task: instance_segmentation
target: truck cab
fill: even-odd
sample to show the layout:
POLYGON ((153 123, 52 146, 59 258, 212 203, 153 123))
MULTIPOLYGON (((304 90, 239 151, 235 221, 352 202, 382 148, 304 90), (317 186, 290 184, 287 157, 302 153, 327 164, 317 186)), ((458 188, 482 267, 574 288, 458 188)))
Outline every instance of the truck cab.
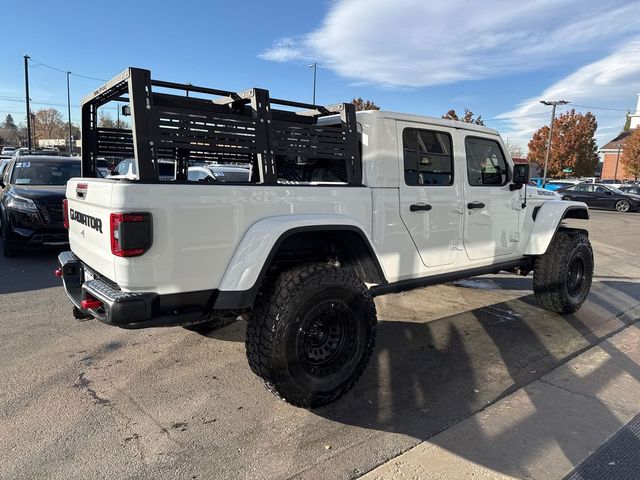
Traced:
POLYGON ((534 272, 533 289, 543 308, 562 313, 573 313, 582 305, 590 288, 594 262, 586 230, 569 229, 561 223, 566 218, 588 219, 588 209, 584 203, 564 201, 554 192, 529 186, 528 165, 514 165, 497 131, 461 122, 386 111, 356 112, 352 104, 322 106, 271 98, 263 88, 234 92, 154 80, 148 70, 130 68, 83 99, 82 177, 68 181, 65 206, 71 251, 60 254, 58 271, 78 318, 93 318, 124 329, 180 325, 196 332, 219 328, 240 316, 248 319, 247 344, 250 367, 275 393, 298 406, 315 406, 331 402, 350 389, 366 365, 375 340, 375 296, 503 270, 524 275, 534 272), (115 100, 130 104, 132 130, 96 128, 99 108, 115 100), (97 179, 96 159, 116 155, 127 159, 121 175, 97 179), (203 165, 214 173, 203 182, 192 174, 203 165), (244 172, 238 179, 215 174, 231 170, 244 172), (168 163, 174 175, 162 174, 168 163))

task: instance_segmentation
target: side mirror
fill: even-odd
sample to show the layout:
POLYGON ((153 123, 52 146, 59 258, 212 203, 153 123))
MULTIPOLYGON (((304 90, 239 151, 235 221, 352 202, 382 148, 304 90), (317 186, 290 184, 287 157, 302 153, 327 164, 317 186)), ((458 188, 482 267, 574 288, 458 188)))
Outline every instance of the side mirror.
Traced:
POLYGON ((529 182, 530 176, 529 164, 515 164, 513 172, 513 183, 523 185, 529 182))
POLYGON ((529 164, 515 164, 513 171, 513 183, 510 184, 509 187, 511 191, 519 190, 520 189, 529 182, 530 178, 529 171, 529 164))

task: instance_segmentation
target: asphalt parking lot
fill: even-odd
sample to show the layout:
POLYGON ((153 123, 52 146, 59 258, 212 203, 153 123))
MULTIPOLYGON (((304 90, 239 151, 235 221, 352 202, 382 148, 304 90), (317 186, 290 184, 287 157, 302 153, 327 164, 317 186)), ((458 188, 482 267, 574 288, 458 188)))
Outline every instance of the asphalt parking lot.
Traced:
MULTIPOLYGON (((238 322, 207 337, 178 328, 124 331, 93 321, 77 322, 72 318, 70 304, 54 275, 56 252, 39 253, 13 259, 0 258, 0 459, 0 478, 265 478, 354 478, 505 397, 639 319, 634 310, 640 303, 640 214, 593 211, 589 227, 596 260, 596 277, 588 302, 574 315, 563 317, 538 309, 532 294, 531 277, 489 276, 377 299, 379 326, 377 346, 368 370, 353 391, 333 405, 310 411, 294 408, 274 398, 250 372, 244 355, 244 322, 238 322)), ((547 442, 563 439, 540 438, 539 447, 542 453, 547 442)))

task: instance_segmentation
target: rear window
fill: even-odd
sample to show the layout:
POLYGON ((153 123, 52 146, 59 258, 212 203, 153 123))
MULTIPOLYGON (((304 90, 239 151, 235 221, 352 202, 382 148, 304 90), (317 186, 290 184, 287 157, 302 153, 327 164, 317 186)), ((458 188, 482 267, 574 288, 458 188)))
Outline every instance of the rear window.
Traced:
POLYGON ((43 160, 23 159, 16 162, 12 173, 11 182, 16 185, 65 185, 70 178, 77 177, 81 175, 80 161, 68 161, 62 162, 54 160, 43 160))
POLYGON ((448 133, 435 131, 406 128, 403 132, 403 140, 405 183, 411 186, 423 185, 438 186, 447 186, 453 184, 453 158, 451 137, 448 133))

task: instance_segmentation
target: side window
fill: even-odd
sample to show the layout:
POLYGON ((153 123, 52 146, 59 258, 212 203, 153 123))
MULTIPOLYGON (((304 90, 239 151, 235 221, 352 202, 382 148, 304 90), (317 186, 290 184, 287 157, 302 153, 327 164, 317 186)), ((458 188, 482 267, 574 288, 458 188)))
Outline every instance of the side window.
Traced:
POLYGON ((410 186, 424 185, 439 186, 453 185, 453 160, 451 136, 447 133, 428 130, 406 128, 403 133, 404 169, 405 183, 410 186))
POLYGON ((595 192, 600 193, 606 193, 608 190, 605 188, 601 186, 597 186, 595 189, 595 192))
POLYGON ((5 166, 3 174, 3 181, 5 185, 9 183, 10 178, 10 174, 11 170, 12 162, 10 162, 6 165, 5 166))
POLYGON ((497 141, 483 138, 473 137, 466 137, 465 142, 467 164, 468 181, 471 186, 501 186, 506 184, 509 179, 509 169, 499 144, 497 141))

